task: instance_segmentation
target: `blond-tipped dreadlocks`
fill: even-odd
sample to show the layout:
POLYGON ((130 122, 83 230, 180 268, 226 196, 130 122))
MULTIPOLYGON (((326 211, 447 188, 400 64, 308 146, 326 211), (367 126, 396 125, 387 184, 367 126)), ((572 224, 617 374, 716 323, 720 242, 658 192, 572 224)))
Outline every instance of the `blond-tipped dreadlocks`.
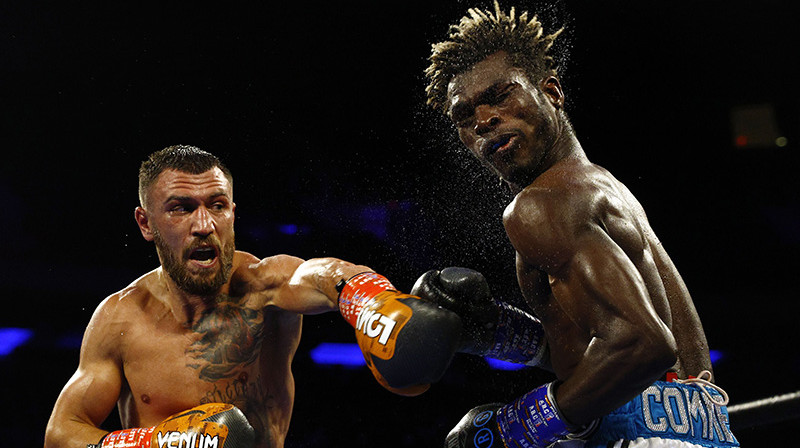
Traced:
POLYGON ((449 39, 432 45, 431 64, 424 72, 431 82, 426 88, 427 103, 436 109, 446 113, 446 98, 448 85, 453 77, 468 70, 474 65, 493 53, 502 50, 509 54, 511 64, 525 70, 534 82, 546 76, 555 75, 555 61, 547 52, 563 29, 549 35, 543 35, 542 25, 534 15, 529 21, 527 10, 515 18, 515 8, 507 14, 500 9, 499 2, 494 0, 494 12, 472 8, 468 10, 468 16, 462 17, 458 25, 452 25, 449 30, 449 39))

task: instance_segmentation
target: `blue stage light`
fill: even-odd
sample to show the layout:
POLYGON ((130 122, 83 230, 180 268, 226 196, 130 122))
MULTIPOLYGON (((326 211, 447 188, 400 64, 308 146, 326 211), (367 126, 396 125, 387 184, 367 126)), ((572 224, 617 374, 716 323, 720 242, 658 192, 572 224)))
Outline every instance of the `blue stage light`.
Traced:
POLYGON ((18 328, 0 328, 0 357, 9 355, 11 353, 18 347, 24 344, 33 337, 34 332, 30 329, 18 328))
POLYGON ((278 226, 278 228, 280 232, 286 235, 295 235, 297 234, 299 230, 299 226, 294 224, 282 224, 278 226))
POLYGON ((519 370, 527 367, 523 364, 518 364, 487 357, 483 358, 486 360, 491 368, 498 370, 504 370, 508 371, 519 370))
POLYGON ((311 360, 320 365, 338 365, 348 367, 358 367, 366 365, 363 355, 357 344, 351 343, 321 343, 310 351, 311 360))
POLYGON ((60 336, 56 341, 56 347, 66 349, 80 349, 82 342, 82 334, 78 333, 70 333, 60 336))

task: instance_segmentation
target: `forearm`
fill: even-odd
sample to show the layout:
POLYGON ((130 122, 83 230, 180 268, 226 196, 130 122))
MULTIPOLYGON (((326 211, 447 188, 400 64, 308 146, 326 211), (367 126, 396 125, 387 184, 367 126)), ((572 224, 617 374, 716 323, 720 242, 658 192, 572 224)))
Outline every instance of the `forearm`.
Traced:
POLYGON ((581 360, 567 377, 563 379, 556 391, 556 401, 566 420, 573 425, 581 426, 607 414, 632 399, 655 381, 663 377, 664 373, 673 365, 676 359, 674 344, 670 344, 669 334, 657 339, 632 335, 628 336, 618 336, 603 339, 596 337, 590 342, 581 360))
MULTIPOLYGON (((568 355, 577 362, 567 375, 559 371, 559 378, 564 381, 556 392, 556 398, 567 420, 576 424, 585 424, 612 411, 633 398, 665 373, 677 361, 677 345, 670 329, 654 307, 646 283, 634 264, 619 247, 607 240, 587 242, 566 268, 551 277, 551 288, 565 314, 586 333, 584 353, 568 355)), ((574 338, 562 351, 581 349, 582 341, 574 338)))
POLYGON ((107 432, 89 423, 84 422, 77 418, 52 418, 49 423, 46 430, 44 448, 84 448, 89 444, 97 443, 107 432))
POLYGON ((121 385, 120 371, 115 361, 107 359, 96 359, 94 351, 98 348, 95 343, 97 334, 93 333, 96 328, 92 328, 91 323, 82 348, 81 363, 76 372, 70 379, 57 399, 46 428, 45 439, 45 448, 85 448, 87 444, 96 444, 107 432, 99 427, 113 410, 116 404, 121 385))
POLYGON ((308 292, 306 300, 302 301, 308 307, 302 312, 309 314, 334 310, 338 308, 338 291, 336 287, 339 282, 350 278, 357 274, 364 272, 373 272, 371 268, 363 265, 359 265, 335 258, 316 258, 305 261, 296 269, 289 282, 289 287, 301 289, 308 292))

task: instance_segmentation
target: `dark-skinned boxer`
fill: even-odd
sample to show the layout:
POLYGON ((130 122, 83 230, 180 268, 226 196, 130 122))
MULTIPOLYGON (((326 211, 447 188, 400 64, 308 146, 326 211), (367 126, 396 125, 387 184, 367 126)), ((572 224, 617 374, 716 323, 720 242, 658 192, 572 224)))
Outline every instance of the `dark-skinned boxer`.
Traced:
MULTIPOLYGON (((540 320, 547 344, 544 363, 550 366, 557 379, 553 383, 536 386, 512 403, 483 405, 469 412, 447 437, 447 447, 545 447, 549 446, 626 447, 730 447, 739 445, 728 426, 725 393, 711 382, 711 365, 706 337, 688 289, 633 194, 607 170, 589 161, 564 110, 565 100, 552 50, 560 31, 547 35, 535 15, 517 14, 513 8, 506 14, 495 1, 493 10, 468 9, 468 14, 450 28, 446 39, 433 45, 426 74, 428 103, 451 120, 464 146, 516 194, 502 216, 506 233, 516 252, 517 278, 526 310, 540 320)), ((474 319, 453 307, 464 321, 474 319)), ((439 294, 419 294, 434 301, 439 294)))

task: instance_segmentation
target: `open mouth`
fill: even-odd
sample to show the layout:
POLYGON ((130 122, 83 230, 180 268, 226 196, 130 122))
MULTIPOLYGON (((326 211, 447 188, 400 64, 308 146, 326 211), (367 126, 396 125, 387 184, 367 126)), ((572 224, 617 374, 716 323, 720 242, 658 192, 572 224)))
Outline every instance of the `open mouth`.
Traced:
POLYGON ((216 249, 211 246, 202 246, 191 251, 188 257, 190 261, 194 262, 196 264, 204 267, 208 267, 214 265, 217 259, 218 254, 216 249))
POLYGON ((507 149, 512 145, 515 140, 516 134, 505 134, 487 141, 483 146, 483 153, 486 158, 490 157, 496 153, 501 152, 507 149))

